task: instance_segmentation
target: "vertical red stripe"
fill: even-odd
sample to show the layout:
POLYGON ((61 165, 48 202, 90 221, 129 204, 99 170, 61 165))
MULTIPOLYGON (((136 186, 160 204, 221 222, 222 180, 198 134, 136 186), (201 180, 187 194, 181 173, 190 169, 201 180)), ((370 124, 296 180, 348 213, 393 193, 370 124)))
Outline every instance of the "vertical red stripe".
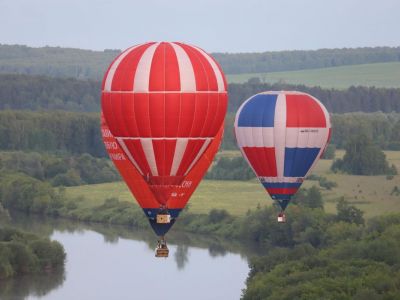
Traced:
POLYGON ((175 51, 172 46, 168 43, 165 46, 165 74, 168 74, 168 76, 165 76, 165 90, 168 91, 180 91, 181 87, 180 86, 180 76, 179 67, 175 51))
POLYGON ((124 121, 124 110, 123 106, 124 106, 121 93, 112 93, 110 96, 111 101, 112 105, 112 109, 116 125, 118 129, 116 133, 115 132, 115 136, 120 137, 130 136, 129 135, 126 124, 124 121))
POLYGON ((178 129, 180 118, 180 111, 181 107, 180 102, 180 97, 181 97, 179 93, 175 94, 167 93, 169 94, 165 94, 165 117, 166 115, 165 124, 165 136, 168 137, 177 137, 178 135, 178 129))
POLYGON ((139 136, 138 135, 138 127, 135 114, 134 107, 134 99, 135 95, 132 93, 123 93, 122 96, 123 109, 124 111, 123 117, 125 126, 128 132, 128 136, 133 137, 139 136))
POLYGON ((155 94, 149 94, 149 111, 150 125, 151 137, 161 137, 165 136, 165 110, 164 93, 157 93, 155 94))
POLYGON ((161 43, 156 49, 154 53, 151 65, 149 83, 149 91, 164 91, 165 89, 165 78, 166 74, 165 69, 165 43, 161 43))
POLYGON ((192 122, 192 129, 191 129, 189 137, 200 137, 203 130, 203 127, 208 127, 212 124, 206 122, 207 116, 207 114, 215 114, 214 110, 208 108, 209 100, 208 96, 209 95, 200 93, 195 95, 195 107, 194 116, 192 122))
POLYGON ((134 106, 135 118, 137 122, 138 126, 138 133, 139 137, 151 137, 150 117, 149 112, 149 94, 145 93, 136 93, 134 99, 134 106))
POLYGON ((302 94, 286 94, 287 125, 287 127, 326 127, 325 115, 319 104, 312 98, 308 95, 302 94))
POLYGON ((111 94, 107 92, 103 92, 101 97, 102 107, 103 114, 105 118, 109 128, 112 132, 117 132, 118 130, 117 126, 116 128, 116 123, 112 109, 111 94))
POLYGON ((188 137, 190 133, 192 128, 195 111, 195 102, 196 98, 195 93, 183 93, 182 95, 181 93, 180 108, 180 119, 178 131, 178 137, 188 137))

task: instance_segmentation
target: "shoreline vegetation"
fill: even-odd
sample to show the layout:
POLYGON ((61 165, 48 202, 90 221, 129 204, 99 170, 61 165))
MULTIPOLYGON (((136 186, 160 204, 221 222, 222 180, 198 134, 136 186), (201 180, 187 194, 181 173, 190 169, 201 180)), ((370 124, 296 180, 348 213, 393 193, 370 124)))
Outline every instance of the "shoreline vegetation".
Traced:
POLYGON ((63 269, 66 257, 66 254, 63 247, 59 242, 44 238, 9 227, 0 227, 0 280, 2 280, 23 275, 28 275, 58 272, 63 269))

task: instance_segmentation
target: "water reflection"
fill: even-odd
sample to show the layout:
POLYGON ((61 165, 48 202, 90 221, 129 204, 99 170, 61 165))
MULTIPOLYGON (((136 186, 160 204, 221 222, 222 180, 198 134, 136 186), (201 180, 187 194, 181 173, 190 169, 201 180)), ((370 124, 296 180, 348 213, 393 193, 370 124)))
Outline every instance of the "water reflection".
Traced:
POLYGON ((50 218, 27 217, 23 215, 13 215, 13 226, 58 240, 63 244, 67 253, 66 278, 61 275, 47 281, 48 286, 44 289, 39 276, 34 280, 16 279, 0 287, 0 299, 24 299, 28 294, 31 299, 159 299, 156 289, 171 298, 178 299, 239 299, 248 272, 247 257, 257 253, 252 247, 223 239, 174 231, 167 236, 171 256, 167 259, 154 259, 154 249, 156 242, 156 237, 151 230, 141 230, 120 226, 107 226, 103 224, 89 224, 50 218), (18 285, 26 287, 20 289, 18 285))
POLYGON ((186 245, 180 244, 182 245, 178 245, 175 253, 174 256, 177 266, 178 270, 183 270, 185 266, 189 259, 189 247, 186 245))
MULTIPOLYGON (((49 237, 56 231, 63 233, 83 233, 88 230, 94 231, 102 235, 105 243, 116 245, 122 239, 141 241, 145 242, 149 250, 154 251, 156 244, 157 238, 150 229, 139 229, 122 226, 92 223, 87 223, 55 218, 50 218, 34 216, 26 216, 25 214, 15 213, 11 215, 13 225, 18 227, 26 231, 31 231, 41 235, 49 237)), ((241 242, 228 240, 221 238, 197 234, 186 233, 182 232, 172 231, 167 235, 168 245, 177 247, 174 256, 175 261, 179 270, 183 270, 189 259, 189 247, 194 247, 208 250, 209 255, 214 258, 219 257, 223 257, 228 253, 233 253, 241 255, 241 257, 246 259, 250 257, 261 253, 255 244, 244 244, 241 242)))
POLYGON ((29 275, 21 276, 16 278, 5 280, 0 280, 0 299, 5 300, 23 300, 32 295, 38 297, 43 297, 51 291, 61 286, 65 280, 65 273, 63 268, 53 272, 50 274, 33 275, 29 275))

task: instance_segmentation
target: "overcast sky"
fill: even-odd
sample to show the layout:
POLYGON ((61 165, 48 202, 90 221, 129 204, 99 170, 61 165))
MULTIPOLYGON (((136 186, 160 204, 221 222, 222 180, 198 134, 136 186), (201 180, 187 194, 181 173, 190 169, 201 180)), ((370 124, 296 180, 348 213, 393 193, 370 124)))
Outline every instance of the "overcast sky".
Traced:
POLYGON ((150 41, 181 41, 197 45, 210 52, 255 52, 279 50, 333 48, 372 46, 400 46, 400 0, 246 0, 240 1, 232 0, 78 0, 0 0, 0 44, 23 44, 37 47, 46 45, 100 50, 107 49, 124 49, 134 44, 150 41))

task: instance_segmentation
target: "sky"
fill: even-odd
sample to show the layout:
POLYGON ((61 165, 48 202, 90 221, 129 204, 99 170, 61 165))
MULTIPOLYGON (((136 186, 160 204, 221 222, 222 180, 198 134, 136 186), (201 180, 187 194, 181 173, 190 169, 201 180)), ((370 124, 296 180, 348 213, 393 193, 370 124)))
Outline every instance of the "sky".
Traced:
POLYGON ((34 47, 55 46, 97 50, 112 49, 125 49, 132 45, 149 41, 180 41, 196 45, 210 52, 256 52, 285 50, 379 46, 400 46, 400 0, 262 0, 144 0, 140 1, 134 0, 0 0, 0 44, 21 44, 34 47))

